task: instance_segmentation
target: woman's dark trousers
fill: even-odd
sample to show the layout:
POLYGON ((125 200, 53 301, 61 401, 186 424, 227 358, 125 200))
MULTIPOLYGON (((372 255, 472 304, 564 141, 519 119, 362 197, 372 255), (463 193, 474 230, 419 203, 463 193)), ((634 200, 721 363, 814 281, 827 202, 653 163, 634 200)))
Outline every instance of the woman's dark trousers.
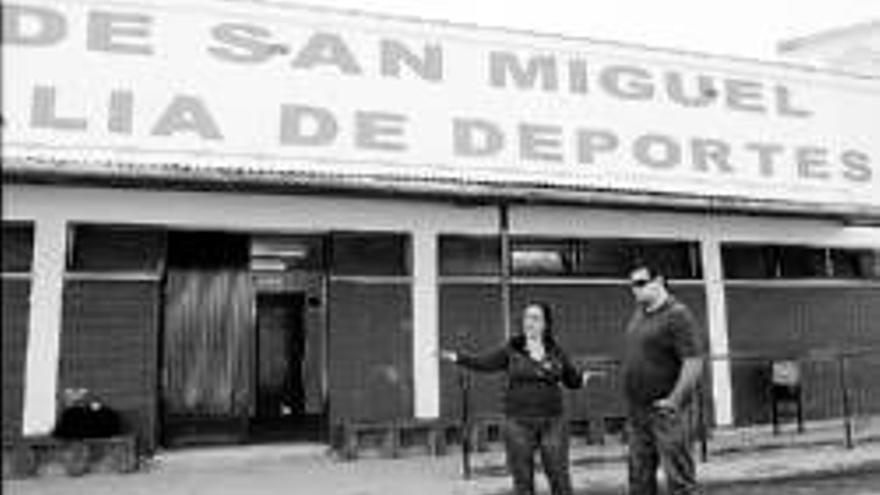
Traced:
POLYGON ((535 494, 534 481, 534 454, 536 450, 540 453, 541 461, 548 479, 552 495, 572 495, 572 487, 569 469, 569 438, 567 421, 561 417, 552 417, 548 418, 508 418, 505 430, 506 449, 508 466, 513 478, 515 495, 531 495, 535 494))

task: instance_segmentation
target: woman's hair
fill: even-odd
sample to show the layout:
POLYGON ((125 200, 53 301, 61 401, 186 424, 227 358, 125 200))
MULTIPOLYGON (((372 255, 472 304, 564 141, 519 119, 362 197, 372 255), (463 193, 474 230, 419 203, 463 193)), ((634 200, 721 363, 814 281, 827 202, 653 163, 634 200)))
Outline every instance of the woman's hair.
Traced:
MULTIPOLYGON (((550 305, 544 302, 537 301, 528 303, 523 306, 523 314, 529 307, 537 307, 541 310, 545 323, 543 335, 544 345, 549 349, 556 345, 555 335, 553 325, 553 317, 550 305)), ((512 339, 514 346, 519 349, 524 347, 525 343, 525 336, 521 328, 520 330, 512 339)))

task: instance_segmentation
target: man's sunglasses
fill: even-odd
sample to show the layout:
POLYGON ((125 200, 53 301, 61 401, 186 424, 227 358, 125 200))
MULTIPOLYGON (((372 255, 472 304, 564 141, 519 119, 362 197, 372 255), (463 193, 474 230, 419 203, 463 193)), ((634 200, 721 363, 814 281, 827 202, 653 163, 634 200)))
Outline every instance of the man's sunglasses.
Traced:
POLYGON ((631 287, 636 288, 642 288, 649 284, 651 281, 651 279, 634 279, 636 280, 631 280, 630 283, 631 287))

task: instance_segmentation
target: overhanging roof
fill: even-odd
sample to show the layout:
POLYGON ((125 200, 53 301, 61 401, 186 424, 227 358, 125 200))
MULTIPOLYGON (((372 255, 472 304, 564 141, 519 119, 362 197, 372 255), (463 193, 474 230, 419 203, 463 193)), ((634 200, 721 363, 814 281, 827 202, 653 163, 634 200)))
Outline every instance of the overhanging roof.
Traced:
POLYGON ((276 170, 233 168, 207 168, 178 163, 136 163, 83 161, 37 157, 3 157, 2 171, 3 183, 46 184, 174 190, 224 191, 247 193, 292 194, 344 194, 349 195, 422 198, 461 202, 492 203, 500 202, 581 205, 643 209, 759 215, 777 215, 837 219, 848 224, 880 226, 880 208, 857 205, 761 200, 734 197, 689 195, 630 190, 607 190, 584 187, 562 187, 537 184, 486 182, 463 179, 420 178, 407 176, 338 174, 297 170, 276 170))

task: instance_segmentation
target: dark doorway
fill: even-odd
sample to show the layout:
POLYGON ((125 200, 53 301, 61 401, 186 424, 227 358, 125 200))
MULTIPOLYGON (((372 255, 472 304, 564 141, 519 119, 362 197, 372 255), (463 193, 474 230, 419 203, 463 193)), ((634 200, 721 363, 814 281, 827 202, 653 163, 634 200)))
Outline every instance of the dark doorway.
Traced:
POLYGON ((304 326, 303 315, 304 293, 279 293, 275 294, 259 294, 257 298, 257 392, 256 421, 283 421, 304 412, 304 391, 302 383, 302 360, 304 352, 304 326))
POLYGON ((256 402, 255 415, 251 420, 251 435, 253 440, 261 441, 286 440, 318 440, 323 432, 321 415, 310 414, 306 406, 307 398, 304 371, 304 363, 307 351, 306 292, 281 292, 277 293, 261 293, 257 295, 256 382, 256 402))

